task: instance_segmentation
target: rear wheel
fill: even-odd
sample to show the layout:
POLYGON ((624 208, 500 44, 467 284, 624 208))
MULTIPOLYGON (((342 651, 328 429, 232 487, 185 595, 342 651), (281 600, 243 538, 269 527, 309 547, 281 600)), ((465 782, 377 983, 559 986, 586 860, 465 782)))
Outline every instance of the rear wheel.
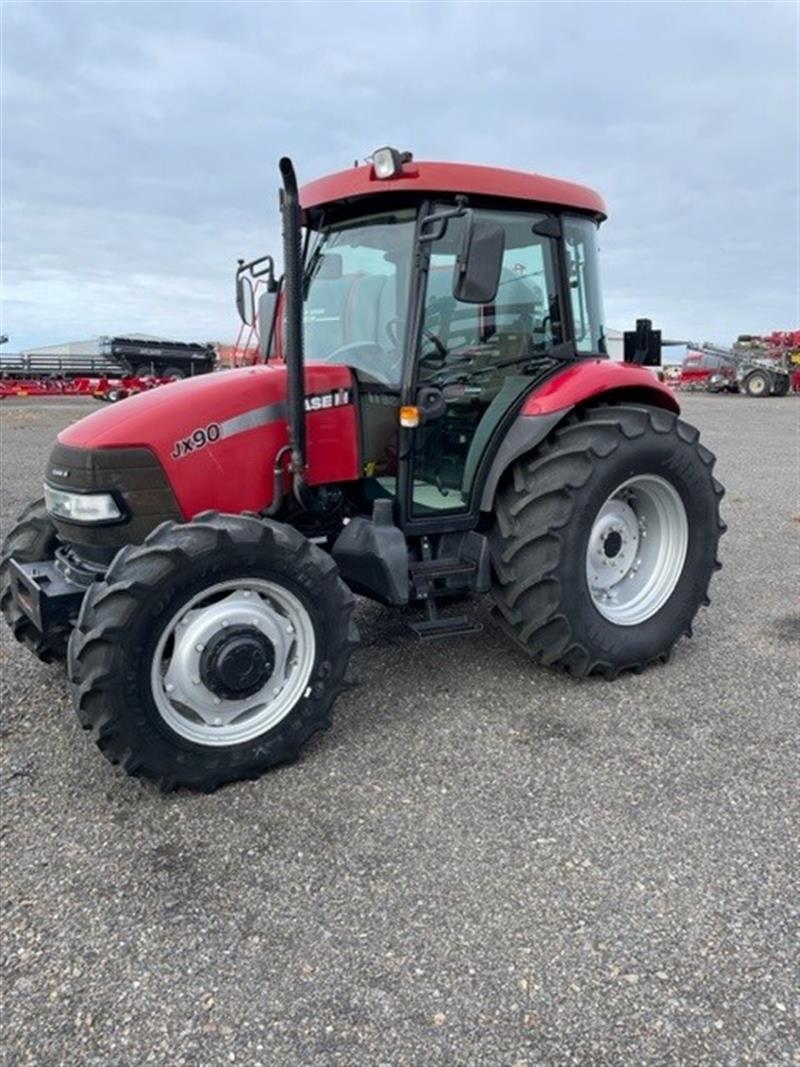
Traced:
POLYGON ((776 374, 775 379, 775 383, 773 389, 773 395, 781 397, 787 395, 790 387, 790 379, 788 374, 776 374))
POLYGON ((169 366, 158 372, 158 376, 164 378, 172 380, 183 380, 186 376, 185 371, 177 367, 169 366))
POLYGON ((59 542, 55 528, 46 510, 44 499, 40 499, 30 504, 19 516, 16 524, 3 543, 2 557, 0 561, 0 604, 4 616, 15 638, 46 664, 65 659, 69 629, 65 627, 54 628, 46 633, 41 633, 16 601, 10 580, 10 559, 14 558, 21 563, 32 563, 53 559, 59 542))
POLYGON ((744 381, 743 386, 745 393, 752 398, 762 398, 770 395, 772 386, 771 377, 765 370, 754 370, 748 374, 744 381))
POLYGON ((78 717, 110 761, 122 763, 127 772, 155 779, 165 791, 181 785, 209 792, 225 781, 256 777, 274 765, 294 759, 312 733, 329 725, 332 703, 349 681, 348 663, 358 637, 351 619, 354 601, 331 558, 288 526, 252 518, 208 513, 187 524, 164 523, 139 547, 126 547, 115 558, 104 581, 94 586, 86 597, 70 647, 69 667, 78 717))
POLYGON ((534 660, 582 675, 598 672, 613 677, 623 669, 637 669, 668 657, 679 636, 689 633, 698 607, 708 602, 707 587, 717 565, 717 544, 724 527, 718 514, 723 488, 713 477, 714 456, 698 442, 698 431, 664 410, 633 405, 592 409, 564 424, 536 453, 516 463, 497 495, 495 527, 491 537, 494 568, 493 593, 500 625, 534 660))

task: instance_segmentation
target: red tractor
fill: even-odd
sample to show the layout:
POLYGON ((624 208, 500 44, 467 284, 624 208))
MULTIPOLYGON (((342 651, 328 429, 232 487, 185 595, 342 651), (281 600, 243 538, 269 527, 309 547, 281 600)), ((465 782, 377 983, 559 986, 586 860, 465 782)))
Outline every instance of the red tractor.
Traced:
POLYGON ((492 594, 500 627, 533 661, 581 676, 597 672, 609 678, 666 659, 704 602, 717 559, 722 488, 713 476, 714 458, 680 416, 676 399, 646 365, 658 358, 658 335, 641 319, 630 363, 607 359, 596 249, 605 204, 594 191, 568 182, 486 167, 422 162, 387 147, 368 163, 298 187, 290 160, 281 160, 284 276, 276 280, 269 257, 239 267, 236 300, 245 321, 253 318, 254 279, 260 276, 263 363, 179 382, 94 413, 62 431, 47 463, 43 499, 30 505, 6 540, 2 569, 2 609, 16 637, 44 661, 66 659, 77 715, 108 759, 168 790, 180 786, 209 790, 293 759, 312 732, 328 726, 334 701, 350 681, 349 662, 357 642, 353 591, 397 607, 421 603, 428 616, 410 624, 420 637, 444 637, 478 629, 467 616, 441 613, 442 605, 466 594, 492 594))

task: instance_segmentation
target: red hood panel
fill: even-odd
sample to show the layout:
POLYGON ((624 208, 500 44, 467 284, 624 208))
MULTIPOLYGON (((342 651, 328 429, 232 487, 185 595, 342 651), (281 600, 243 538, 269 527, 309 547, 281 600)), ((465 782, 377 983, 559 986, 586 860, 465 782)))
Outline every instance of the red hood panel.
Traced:
MULTIPOLYGON (((151 390, 96 412, 65 429, 59 436, 60 443, 78 448, 99 449, 146 447, 156 454, 167 474, 186 519, 207 508, 225 511, 261 510, 272 501, 272 464, 279 449, 287 442, 286 401, 286 367, 281 363, 212 373, 151 390)), ((360 476, 352 373, 344 366, 308 365, 305 374, 308 415, 308 477, 311 485, 350 480, 360 476)))

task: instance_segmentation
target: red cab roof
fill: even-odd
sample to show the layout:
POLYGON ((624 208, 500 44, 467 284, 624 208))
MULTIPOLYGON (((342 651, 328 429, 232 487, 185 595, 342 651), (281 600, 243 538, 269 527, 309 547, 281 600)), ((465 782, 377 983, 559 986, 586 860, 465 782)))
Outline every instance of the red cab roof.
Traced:
POLYGON ((300 200, 304 209, 314 208, 337 201, 392 192, 407 191, 423 193, 459 193, 550 204, 587 212, 605 218, 607 213, 603 199, 594 190, 578 184, 541 175, 471 164, 414 161, 403 166, 401 174, 391 179, 376 179, 371 165, 360 166, 338 172, 308 183, 300 189, 300 200))

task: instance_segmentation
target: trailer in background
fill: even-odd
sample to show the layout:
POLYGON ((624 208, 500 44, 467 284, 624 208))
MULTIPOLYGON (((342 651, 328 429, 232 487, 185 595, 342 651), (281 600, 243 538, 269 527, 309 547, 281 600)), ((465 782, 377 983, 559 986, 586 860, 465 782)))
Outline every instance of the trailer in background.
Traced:
POLYGON ((67 380, 77 378, 138 378, 155 377, 169 381, 211 372, 216 364, 216 353, 212 344, 184 342, 145 336, 130 335, 100 338, 30 349, 17 353, 0 353, 0 375, 4 379, 30 380, 52 378, 67 380))

